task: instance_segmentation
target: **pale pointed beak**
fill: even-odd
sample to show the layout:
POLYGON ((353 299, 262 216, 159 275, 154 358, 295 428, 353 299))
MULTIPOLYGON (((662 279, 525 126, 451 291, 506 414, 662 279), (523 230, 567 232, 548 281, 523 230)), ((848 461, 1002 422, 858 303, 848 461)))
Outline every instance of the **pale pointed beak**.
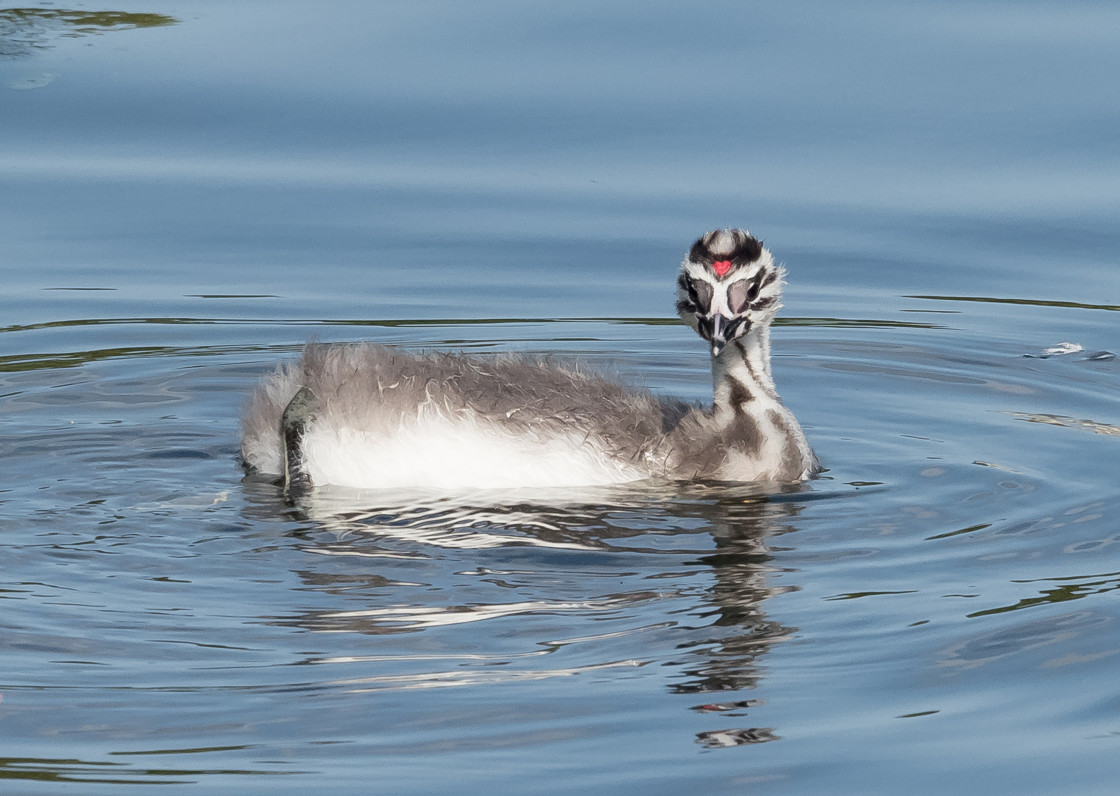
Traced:
POLYGON ((712 320, 712 331, 710 340, 712 357, 718 357, 728 342, 724 335, 727 324, 727 320, 721 315, 717 313, 712 320))
POLYGON ((711 333, 709 339, 711 346, 712 357, 718 357, 727 345, 733 340, 746 334, 751 327, 750 321, 741 316, 729 319, 718 313, 711 318, 711 333))

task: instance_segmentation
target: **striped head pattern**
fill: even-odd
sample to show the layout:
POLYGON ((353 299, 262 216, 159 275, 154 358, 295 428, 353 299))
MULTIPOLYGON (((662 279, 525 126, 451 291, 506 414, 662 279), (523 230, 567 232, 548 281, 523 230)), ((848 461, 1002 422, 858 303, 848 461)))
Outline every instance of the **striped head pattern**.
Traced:
POLYGON ((694 243, 682 265, 678 281, 677 311, 680 316, 711 344, 712 356, 718 356, 727 344, 746 335, 754 328, 769 325, 781 303, 781 287, 785 270, 775 264, 769 251, 747 231, 742 229, 719 229, 708 232, 694 243))

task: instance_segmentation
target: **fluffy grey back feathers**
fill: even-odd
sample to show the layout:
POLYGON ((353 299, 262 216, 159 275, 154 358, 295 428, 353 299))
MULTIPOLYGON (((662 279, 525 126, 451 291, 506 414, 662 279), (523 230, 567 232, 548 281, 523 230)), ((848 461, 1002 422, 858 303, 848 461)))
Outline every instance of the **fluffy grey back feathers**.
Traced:
POLYGON ((452 419, 466 414, 527 440, 573 431, 599 439, 616 458, 640 463, 692 408, 678 401, 661 399, 644 390, 627 387, 571 364, 512 354, 484 357, 447 353, 406 353, 375 344, 328 345, 310 344, 298 361, 281 365, 253 394, 244 416, 242 454, 246 464, 265 473, 281 474, 283 445, 280 436, 281 417, 290 400, 304 386, 316 396, 316 422, 376 435, 389 435, 402 426, 417 421, 422 408, 452 419))

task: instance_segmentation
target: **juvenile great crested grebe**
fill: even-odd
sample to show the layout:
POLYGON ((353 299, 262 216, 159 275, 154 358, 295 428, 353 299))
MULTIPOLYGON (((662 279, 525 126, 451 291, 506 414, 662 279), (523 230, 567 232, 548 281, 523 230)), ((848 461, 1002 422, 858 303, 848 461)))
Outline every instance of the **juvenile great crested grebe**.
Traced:
POLYGON ((261 473, 283 476, 286 487, 302 488, 317 484, 372 488, 430 487, 435 488, 546 487, 614 484, 655 477, 677 480, 798 481, 812 477, 821 469, 798 422, 778 397, 770 369, 770 325, 779 306, 784 272, 760 242, 743 229, 709 231, 692 246, 678 276, 677 313, 710 344, 714 391, 712 407, 701 408, 625 386, 571 366, 515 355, 490 358, 444 353, 411 354, 373 344, 309 345, 297 362, 284 365, 264 380, 250 399, 243 421, 243 462, 261 473))

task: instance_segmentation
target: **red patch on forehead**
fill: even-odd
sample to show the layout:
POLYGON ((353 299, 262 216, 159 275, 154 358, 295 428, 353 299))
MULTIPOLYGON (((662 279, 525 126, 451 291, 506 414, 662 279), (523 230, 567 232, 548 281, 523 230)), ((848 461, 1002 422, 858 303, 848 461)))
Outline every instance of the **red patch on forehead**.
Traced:
POLYGON ((719 277, 723 277, 730 271, 732 264, 730 260, 714 261, 711 267, 719 277))

